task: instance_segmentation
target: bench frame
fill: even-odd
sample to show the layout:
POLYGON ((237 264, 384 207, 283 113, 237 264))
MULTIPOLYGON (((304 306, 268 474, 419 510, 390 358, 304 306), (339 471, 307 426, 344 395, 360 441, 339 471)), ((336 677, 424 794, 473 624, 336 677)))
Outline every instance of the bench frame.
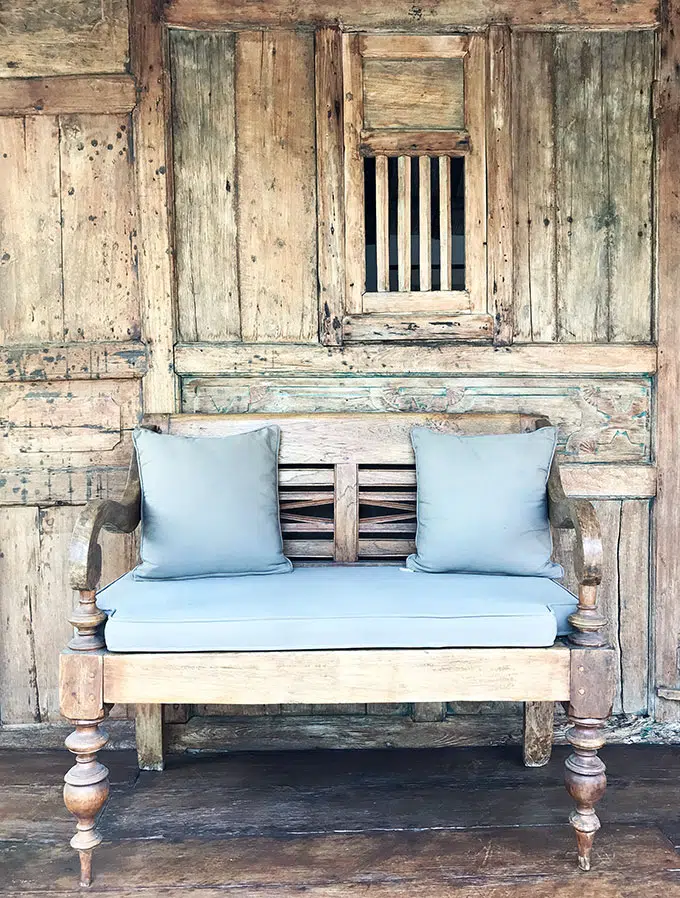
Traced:
MULTIPOLYGON (((548 648, 320 650, 314 651, 190 653, 107 653, 103 633, 106 615, 95 606, 102 559, 98 539, 102 529, 129 534, 140 524, 141 490, 134 452, 127 484, 120 501, 94 500, 85 507, 76 523, 70 549, 70 583, 79 593, 79 604, 69 619, 76 632, 60 660, 60 703, 62 715, 74 722, 75 729, 65 742, 77 761, 65 776, 64 801, 78 821, 71 845, 80 853, 81 886, 92 882, 92 851, 102 840, 95 822, 109 795, 108 771, 96 756, 109 739, 101 725, 113 703, 137 704, 137 724, 147 737, 140 749, 140 767, 163 769, 162 708, 163 703, 212 703, 221 704, 489 701, 525 701, 525 764, 538 767, 549 760, 553 702, 563 702, 572 725, 566 737, 574 750, 565 763, 565 785, 576 805, 569 818, 576 834, 579 867, 589 870, 593 839, 601 825, 594 808, 606 789, 605 767, 597 753, 604 744, 604 728, 614 696, 615 656, 602 634, 606 622, 597 609, 597 588, 602 576, 602 548, 599 524, 591 502, 566 497, 556 457, 547 482, 551 526, 575 530, 575 565, 579 583, 578 608, 570 617, 574 634, 548 648)), ((409 435, 414 424, 455 433, 509 433, 533 430, 550 422, 534 416, 499 414, 374 414, 344 415, 171 415, 146 417, 145 425, 164 432, 212 436, 245 431, 273 422, 282 427, 281 464, 332 465, 334 516, 332 556, 337 563, 357 563, 363 548, 372 564, 395 550, 394 540, 360 540, 361 465, 386 465, 385 479, 394 481, 394 465, 414 465, 409 435)))

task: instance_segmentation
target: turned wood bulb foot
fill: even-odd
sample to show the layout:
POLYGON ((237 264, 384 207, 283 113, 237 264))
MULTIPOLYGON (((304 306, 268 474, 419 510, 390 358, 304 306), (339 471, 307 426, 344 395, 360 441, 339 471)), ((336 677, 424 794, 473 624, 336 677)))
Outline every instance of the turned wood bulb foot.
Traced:
POLYGON ((569 818, 576 835, 579 868, 584 871, 590 870, 591 853, 595 836, 601 825, 594 806, 604 795, 607 783, 604 764, 597 754, 598 749, 604 744, 604 719, 578 719, 572 717, 573 727, 567 732, 567 738, 574 750, 565 762, 565 786, 576 805, 569 818))

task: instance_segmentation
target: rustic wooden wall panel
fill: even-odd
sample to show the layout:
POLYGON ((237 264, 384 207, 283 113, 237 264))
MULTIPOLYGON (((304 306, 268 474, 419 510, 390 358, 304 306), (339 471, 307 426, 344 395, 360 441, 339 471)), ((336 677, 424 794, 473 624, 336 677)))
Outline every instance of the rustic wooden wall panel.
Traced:
POLYGON ((59 167, 59 131, 57 118, 4 118, 0 119, 0 298, 0 343, 6 344, 61 340, 63 336, 59 167))
POLYGON ((517 77, 514 96, 515 290, 516 338, 568 342, 646 342, 652 337, 652 176, 651 89, 654 76, 654 35, 648 32, 543 34, 517 32, 513 34, 514 62, 517 77))
POLYGON ((0 5, 0 77, 22 77, 57 74, 96 73, 110 73, 124 71, 128 60, 128 13, 126 0, 13 0, 0 5))
POLYGON ((640 461, 649 459, 651 385, 647 379, 612 380, 608 379, 586 381, 581 379, 559 378, 517 379, 420 378, 304 378, 274 379, 258 378, 187 379, 183 380, 182 401, 184 411, 210 413, 343 411, 350 407, 355 411, 406 411, 459 412, 472 411, 517 412, 545 415, 561 428, 561 448, 568 458, 576 460, 616 461, 640 461))
POLYGON ((231 340, 240 338, 239 292, 237 260, 236 205, 237 191, 234 86, 234 35, 173 31, 170 39, 172 82, 172 114, 178 318, 180 336, 184 340, 231 340))
POLYGON ((240 278, 242 335, 245 342, 318 340, 316 221, 315 110, 314 95, 314 48, 312 35, 292 32, 247 32, 236 35, 236 105, 238 189, 238 259, 240 278))
POLYGON ((130 152, 130 120, 128 116, 81 115, 60 117, 60 156, 62 223, 64 338, 71 341, 121 340, 138 338, 141 333, 137 285, 137 217, 130 152))

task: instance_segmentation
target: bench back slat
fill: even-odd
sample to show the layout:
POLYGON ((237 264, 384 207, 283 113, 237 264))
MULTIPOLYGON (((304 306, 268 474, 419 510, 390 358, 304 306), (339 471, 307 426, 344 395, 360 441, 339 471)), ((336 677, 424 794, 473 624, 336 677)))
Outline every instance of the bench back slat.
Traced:
POLYGON ((405 556, 414 551, 416 517, 414 456, 409 435, 415 425, 439 431, 466 435, 527 432, 539 426, 538 417, 504 413, 426 414, 428 413, 392 413, 320 414, 148 415, 143 421, 165 433, 187 436, 228 436, 276 423, 281 429, 279 480, 281 520, 285 552, 297 563, 403 562, 405 556))

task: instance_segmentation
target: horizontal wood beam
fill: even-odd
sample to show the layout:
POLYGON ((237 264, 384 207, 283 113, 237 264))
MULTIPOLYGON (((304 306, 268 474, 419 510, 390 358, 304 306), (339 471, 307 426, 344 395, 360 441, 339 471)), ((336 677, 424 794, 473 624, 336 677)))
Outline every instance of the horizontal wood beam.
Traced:
POLYGON ((133 110, 137 101, 135 81, 131 75, 77 75, 39 78, 0 78, 0 115, 7 116, 76 114, 81 113, 104 114, 126 114, 133 110))
POLYGON ((423 312, 415 315, 403 314, 385 314, 377 313, 349 316, 343 319, 343 338, 345 342, 378 342, 391 341, 410 342, 414 340, 448 342, 457 340, 469 342, 490 342, 493 335, 493 320, 491 315, 467 313, 453 314, 428 313, 423 312))
POLYGON ((653 465, 641 464, 630 464, 578 463, 574 464, 560 463, 560 470, 565 491, 569 496, 578 498, 601 499, 651 498, 656 494, 657 472, 653 465))
POLYGON ((458 700, 465 701, 561 701, 569 698, 570 672, 570 650, 557 645, 551 648, 386 650, 188 653, 184 654, 108 654, 104 656, 104 700, 109 703, 225 703, 229 704, 393 702, 458 700))
POLYGON ((365 157, 380 155, 395 156, 404 155, 413 156, 436 155, 465 156, 471 149, 469 133, 462 131, 408 131, 362 130, 360 134, 359 153, 365 157))
POLYGON ((653 345, 607 344, 516 344, 498 349, 490 346, 448 345, 356 345, 336 349, 310 344, 185 343, 175 346, 175 371, 181 375, 291 376, 326 375, 360 376, 377 375, 404 375, 404 372, 417 371, 419 376, 452 374, 533 375, 573 376, 578 375, 653 375, 657 365, 656 349, 653 345))
POLYGON ((77 342, 56 344, 0 346, 0 382, 34 382, 64 380, 86 380, 142 378, 147 369, 147 347, 140 341, 122 342, 77 342))
POLYGON ((313 28, 325 25, 338 25, 347 30, 369 30, 412 31, 416 26, 419 32, 449 32, 483 27, 498 22, 522 26, 554 27, 569 26, 607 28, 654 27, 658 21, 658 4, 653 0, 559 0, 548 4, 543 0, 526 0, 522 4, 511 0, 498 0, 490 3, 485 0, 440 0, 436 3, 427 3, 420 16, 414 17, 412 0, 397 0, 391 3, 367 3, 362 0, 303 0, 294 4, 288 0, 270 0, 263 2, 248 0, 168 0, 164 14, 166 22, 171 25, 189 28, 212 28, 302 27, 313 28))

